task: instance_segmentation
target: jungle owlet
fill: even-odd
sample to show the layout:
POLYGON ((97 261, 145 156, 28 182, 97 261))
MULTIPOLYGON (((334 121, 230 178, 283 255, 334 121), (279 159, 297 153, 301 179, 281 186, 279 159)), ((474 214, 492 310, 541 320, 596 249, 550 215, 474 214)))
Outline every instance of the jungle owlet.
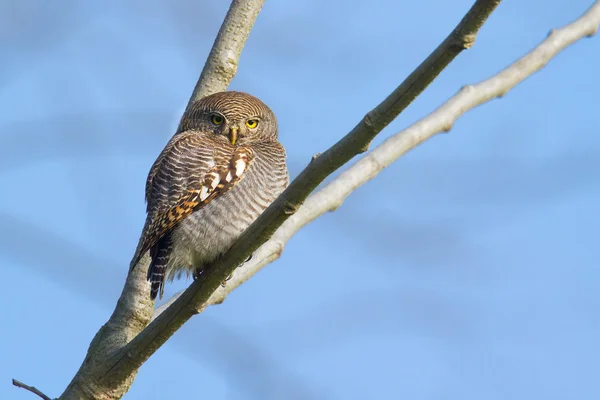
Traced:
POLYGON ((179 130, 167 144, 154 163, 149 173, 146 184, 147 218, 134 256, 129 267, 133 269, 146 252, 150 252, 151 262, 148 272, 148 279, 151 283, 151 298, 163 295, 165 279, 172 280, 175 276, 198 273, 228 250, 240 235, 271 203, 285 188, 289 182, 285 149, 278 141, 277 121, 272 111, 260 100, 246 93, 230 91, 213 94, 198 101, 184 114, 179 130))

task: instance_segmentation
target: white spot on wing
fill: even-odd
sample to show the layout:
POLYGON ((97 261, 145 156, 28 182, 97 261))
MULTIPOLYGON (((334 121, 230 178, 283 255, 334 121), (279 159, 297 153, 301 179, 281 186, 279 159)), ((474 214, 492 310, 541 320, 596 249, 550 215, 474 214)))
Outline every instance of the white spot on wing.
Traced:
POLYGON ((241 159, 240 159, 235 162, 235 167, 236 169, 235 173, 237 177, 240 177, 244 171, 246 167, 246 163, 245 160, 241 159))
POLYGON ((232 174, 231 171, 229 171, 225 179, 227 182, 231 182, 232 178, 232 174))
POLYGON ((203 186, 200 193, 200 201, 204 201, 208 196, 208 188, 205 186, 203 186))
POLYGON ((214 172, 212 173, 213 179, 210 185, 210 190, 213 191, 218 185, 220 181, 220 177, 218 173, 214 173, 214 172))

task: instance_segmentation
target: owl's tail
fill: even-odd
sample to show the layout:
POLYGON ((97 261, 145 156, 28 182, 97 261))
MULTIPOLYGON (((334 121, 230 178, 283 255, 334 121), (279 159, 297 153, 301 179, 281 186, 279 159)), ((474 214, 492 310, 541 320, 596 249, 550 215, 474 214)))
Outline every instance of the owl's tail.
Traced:
POLYGON ((171 250, 171 239, 169 233, 160 239, 150 250, 151 262, 148 271, 147 278, 151 283, 151 299, 155 300, 160 291, 160 298, 162 299, 164 291, 164 287, 169 257, 171 250))

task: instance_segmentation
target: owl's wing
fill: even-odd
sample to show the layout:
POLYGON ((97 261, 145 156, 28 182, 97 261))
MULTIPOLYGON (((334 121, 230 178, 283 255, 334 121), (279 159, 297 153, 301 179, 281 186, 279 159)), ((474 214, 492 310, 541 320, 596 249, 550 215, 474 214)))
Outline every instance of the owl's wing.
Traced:
POLYGON ((195 132, 185 132, 173 138, 173 142, 167 145, 151 169, 146 189, 148 216, 135 254, 130 265, 131 270, 139 263, 140 258, 184 219, 216 198, 224 194, 240 181, 254 158, 254 152, 249 148, 240 146, 234 150, 230 148, 223 148, 222 144, 195 132))
MULTIPOLYGON (((174 145, 180 141, 182 135, 175 135, 167 144, 154 162, 150 170, 146 181, 145 192, 145 198, 147 205, 147 212, 150 212, 150 205, 153 186, 153 182, 154 178, 159 171, 163 161, 168 155, 172 154, 172 149, 174 145)), ((197 167, 201 168, 202 164, 197 167)), ((187 136, 191 135, 187 132, 187 136)))

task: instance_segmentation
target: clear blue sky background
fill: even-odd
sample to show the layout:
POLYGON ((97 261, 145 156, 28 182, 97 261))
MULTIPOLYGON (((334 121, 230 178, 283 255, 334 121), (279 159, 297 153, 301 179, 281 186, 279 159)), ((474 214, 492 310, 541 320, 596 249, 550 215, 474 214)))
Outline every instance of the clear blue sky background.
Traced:
MULTIPOLYGON (((407 155, 352 195, 340 209, 312 223, 291 240, 281 258, 235 292, 222 304, 194 318, 144 365, 126 399, 479 399, 599 399, 600 274, 598 226, 600 222, 600 97, 600 37, 581 41, 554 59, 550 65, 504 97, 471 111, 446 135, 440 135, 407 155)), ((33 399, 32 394, 10 386, 12 376, 58 397, 78 368, 94 334, 108 318, 119 295, 144 218, 143 188, 150 165, 172 134, 227 9, 227 1, 152 1, 98 2, 23 0, 0 2, 0 188, 0 263, 4 300, 0 349, 0 399, 33 399)), ((240 68, 231 88, 251 92, 268 103, 279 117, 281 141, 288 147, 290 169, 294 177, 314 154, 329 147, 396 86, 441 42, 472 4, 469 0, 442 1, 300 2, 267 0, 240 61, 240 68)), ((474 83, 499 71, 545 38, 549 30, 572 21, 592 3, 588 0, 504 1, 482 29, 473 49, 463 53, 376 141, 375 145, 428 113, 466 84, 474 83)), ((184 282, 167 286, 167 296, 184 287, 184 282)))

